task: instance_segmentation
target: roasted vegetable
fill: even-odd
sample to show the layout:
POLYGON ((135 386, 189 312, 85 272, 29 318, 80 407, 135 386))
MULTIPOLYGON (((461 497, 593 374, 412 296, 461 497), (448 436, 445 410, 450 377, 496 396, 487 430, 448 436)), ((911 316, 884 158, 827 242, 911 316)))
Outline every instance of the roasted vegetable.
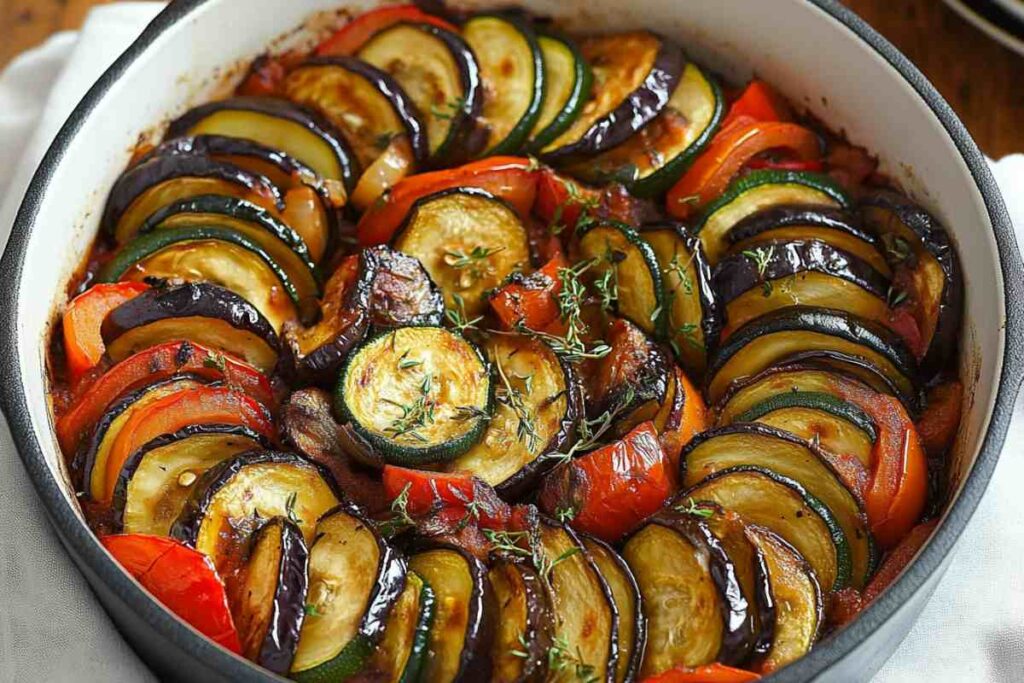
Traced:
POLYGON ((106 350, 100 330, 103 320, 110 311, 148 289, 149 285, 139 282, 99 283, 73 299, 63 314, 62 329, 67 366, 72 384, 76 383, 90 370, 99 364, 106 350))
POLYGON ((528 142, 532 150, 540 150, 565 131, 580 116, 589 96, 593 78, 591 70, 574 42, 564 37, 548 33, 536 37, 542 55, 544 88, 540 110, 528 142))
POLYGON ((414 572, 410 570, 406 575, 405 587, 392 609, 382 638, 367 668, 369 675, 380 674, 389 683, 416 683, 419 679, 427 657, 430 631, 437 608, 437 602, 433 589, 414 572))
POLYGON ((353 54, 374 35, 378 32, 397 23, 406 22, 414 22, 429 23, 456 33, 458 28, 440 17, 429 13, 412 4, 382 7, 362 13, 344 25, 326 40, 319 44, 315 50, 316 55, 348 55, 353 54))
POLYGON ((496 630, 491 653, 493 668, 490 680, 500 683, 523 683, 544 681, 548 670, 548 654, 553 643, 554 629, 550 591, 537 571, 528 562, 509 558, 498 558, 487 573, 496 601, 496 630))

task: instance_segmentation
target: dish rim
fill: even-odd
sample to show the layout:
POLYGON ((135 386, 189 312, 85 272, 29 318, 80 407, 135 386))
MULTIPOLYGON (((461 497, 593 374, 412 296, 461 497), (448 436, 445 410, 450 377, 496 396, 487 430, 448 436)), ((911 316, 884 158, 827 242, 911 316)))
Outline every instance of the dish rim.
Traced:
MULTIPOLYGON (((10 351, 0 358, 0 397, 18 453, 60 539, 84 574, 86 567, 153 630, 219 674, 232 679, 276 681, 285 680, 213 644, 158 603, 117 565, 67 501, 60 482, 52 474, 34 432, 18 359, 18 297, 28 245, 44 192, 72 139, 110 88, 156 39, 210 0, 173 0, 88 91, 61 128, 35 172, 16 217, 0 266, 6 275, 0 285, 0 348, 10 351)), ((976 460, 962 485, 962 490, 927 545, 897 581, 848 626, 842 628, 800 660, 765 678, 766 682, 812 680, 846 658, 899 612, 903 604, 914 597, 940 568, 977 507, 998 461, 1024 370, 1024 271, 1008 213, 987 162, 961 121, 923 74, 900 52, 856 14, 835 0, 804 0, 842 24, 882 58, 923 99, 953 141, 983 199, 994 232, 1002 274, 1005 323, 1002 366, 992 414, 976 460)))

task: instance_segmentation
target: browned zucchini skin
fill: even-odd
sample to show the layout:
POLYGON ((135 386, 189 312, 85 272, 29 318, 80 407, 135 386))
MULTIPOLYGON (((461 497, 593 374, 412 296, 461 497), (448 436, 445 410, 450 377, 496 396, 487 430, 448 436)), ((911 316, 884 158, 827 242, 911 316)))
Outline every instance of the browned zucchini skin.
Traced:
POLYGON ((778 279, 809 271, 830 275, 853 283, 876 297, 885 300, 890 281, 869 264, 856 256, 818 240, 767 241, 762 247, 772 249, 771 255, 762 274, 751 259, 743 254, 736 254, 726 257, 716 265, 713 275, 713 287, 723 303, 728 303, 747 291, 759 286, 764 282, 778 279))
POLYGON ((511 565, 521 576, 526 595, 527 613, 527 630, 523 634, 523 640, 529 645, 524 648, 528 656, 523 658, 523 673, 514 683, 539 683, 544 680, 547 673, 547 665, 548 653, 553 642, 551 627, 554 621, 550 595, 544 581, 534 567, 522 558, 502 556, 492 560, 491 564, 505 563, 511 565))
POLYGON ((877 247, 879 242, 874 234, 864 228, 856 218, 845 210, 827 206, 783 205, 769 208, 755 213, 737 222, 728 232, 727 239, 730 244, 735 244, 757 236, 767 231, 787 227, 809 226, 827 228, 848 234, 877 247))
POLYGON ((196 424, 187 426, 175 432, 156 437, 134 452, 124 463, 115 484, 111 507, 113 514, 112 522, 115 532, 120 532, 123 528, 123 513, 127 503, 128 487, 132 477, 146 454, 153 450, 193 436, 211 434, 232 435, 252 440, 263 448, 271 448, 272 444, 267 437, 243 425, 211 424, 196 424))
POLYGON ((196 177, 217 179, 236 184, 253 192, 272 199, 276 208, 281 211, 285 208, 281 190, 265 176, 250 172, 228 162, 215 160, 205 156, 190 154, 159 155, 130 168, 120 175, 110 190, 101 221, 101 229, 111 235, 118 220, 136 198, 148 189, 165 181, 180 177, 196 177))
POLYGON ((944 227, 929 213, 903 195, 890 190, 880 190, 861 200, 862 213, 865 207, 876 207, 894 213, 902 223, 919 237, 924 247, 937 261, 945 277, 945 285, 940 302, 939 316, 931 342, 921 364, 922 375, 929 380, 947 365, 957 347, 963 306, 963 277, 957 254, 944 227))
POLYGON ((150 288, 114 309, 106 316, 100 328, 104 343, 109 344, 126 332, 164 319, 190 317, 202 317, 221 320, 235 328, 249 332, 263 339, 269 347, 275 350, 279 348, 278 339, 273 327, 254 306, 231 290, 207 282, 190 282, 179 285, 150 288))
POLYGON ((641 85, 627 96, 625 100, 605 116, 595 122, 577 141, 542 155, 545 161, 558 164, 581 159, 609 149, 623 142, 656 117, 665 107, 678 84, 686 64, 685 54, 679 45, 666 37, 659 35, 661 46, 650 71, 641 85))
POLYGON ((284 99, 269 97, 237 96, 226 100, 217 100, 194 107, 170 123, 167 132, 167 138, 182 137, 205 117, 219 110, 230 109, 255 112, 293 122, 305 128, 319 137, 330 147, 342 170, 342 179, 347 189, 352 190, 358 177, 358 171, 355 157, 344 138, 329 121, 316 112, 284 99))
POLYGON ((409 139, 417 163, 423 163, 429 155, 427 136, 426 131, 415 105, 403 89, 391 75, 358 58, 349 56, 315 56, 304 61, 299 68, 306 66, 336 66, 361 76, 374 85, 391 104, 402 122, 409 139))

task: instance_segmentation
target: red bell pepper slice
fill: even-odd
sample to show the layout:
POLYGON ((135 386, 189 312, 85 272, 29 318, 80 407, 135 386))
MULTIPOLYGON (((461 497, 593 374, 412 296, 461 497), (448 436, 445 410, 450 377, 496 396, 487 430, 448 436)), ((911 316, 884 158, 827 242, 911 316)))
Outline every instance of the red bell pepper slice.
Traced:
POLYGON ((559 318, 560 312, 557 297, 562 287, 559 271, 568 265, 563 256, 557 255, 536 272, 518 281, 510 283, 500 288, 490 299, 490 304, 496 315, 506 329, 514 329, 520 324, 531 330, 542 330, 559 318))
POLYGON ((414 22, 431 24, 458 34, 458 28, 441 18, 426 12, 411 4, 385 7, 369 11, 357 17, 345 25, 318 46, 314 51, 318 56, 337 55, 352 55, 375 34, 399 22, 414 22))
POLYGON ((584 215, 593 218, 607 218, 633 225, 640 224, 646 217, 645 204, 634 197, 621 185, 613 184, 600 188, 591 187, 559 174, 546 166, 538 172, 536 199, 533 209, 536 216, 544 222, 550 231, 558 233, 565 231, 572 232, 584 215))
POLYGON ((210 560, 203 554, 169 538, 142 534, 107 535, 101 539, 103 545, 128 573, 168 609, 216 643, 237 654, 241 654, 240 640, 230 611, 224 584, 210 560))
POLYGON ((509 202, 525 220, 533 206, 537 187, 537 173, 533 163, 528 159, 517 157, 499 156, 480 160, 458 167, 409 176, 396 183, 381 199, 362 215, 357 225, 357 235, 361 246, 370 246, 387 243, 404 221, 413 203, 419 198, 446 189, 458 187, 474 187, 483 189, 509 202))
POLYGON ((140 351, 117 364, 95 381, 77 392, 66 412, 59 416, 56 426, 58 439, 65 453, 74 452, 80 440, 113 402, 124 393, 156 382, 179 373, 188 373, 212 380, 223 380, 227 386, 241 391, 267 407, 274 408, 274 393, 268 378, 262 373, 245 362, 188 341, 171 341, 140 351))
POLYGON ((761 170, 765 169, 772 170, 803 172, 820 172, 824 170, 825 166, 823 162, 819 159, 810 160, 790 159, 779 159, 753 158, 744 167, 751 170, 761 170))
POLYGON ((76 384, 86 373, 100 362, 106 350, 100 331, 103 320, 110 311, 149 288, 146 283, 127 281, 114 283, 103 283, 95 285, 71 301, 63 316, 62 326, 67 365, 72 386, 76 384))
POLYGON ((136 450, 158 436, 173 433, 187 426, 206 424, 221 424, 246 426, 269 438, 274 438, 274 425, 266 408, 252 398, 243 393, 223 387, 200 386, 175 392, 155 401, 132 414, 125 423, 111 446, 106 463, 103 491, 92 491, 94 499, 108 502, 112 499, 116 482, 123 465, 136 450))
POLYGON ((544 480, 539 497, 541 507, 551 514, 566 512, 571 515, 573 527, 609 542, 617 542, 641 521, 658 510, 675 489, 674 478, 669 461, 660 444, 653 423, 648 421, 637 426, 622 439, 575 459, 544 480))
POLYGON ((677 667, 643 679, 642 683, 745 683, 759 680, 760 676, 755 673, 717 663, 692 668, 686 667, 677 667))
POLYGON ((784 121, 789 119, 788 107, 770 85, 763 81, 755 79, 750 82, 741 94, 732 104, 722 123, 722 130, 742 119, 749 119, 755 121, 784 121))
POLYGON ((401 497, 405 498, 404 509, 412 517, 425 517, 436 513, 452 521, 468 518, 471 512, 480 528, 503 529, 511 517, 512 508, 499 499, 495 493, 485 484, 468 473, 444 473, 418 470, 386 465, 383 471, 383 482, 386 495, 391 502, 401 497))
POLYGON ((707 150, 701 154, 683 176, 670 190, 666 199, 666 209, 674 218, 685 219, 723 193, 740 170, 756 156, 768 150, 783 149, 790 151, 798 160, 809 161, 819 160, 822 152, 819 137, 807 128, 793 123, 773 121, 747 121, 722 129, 715 137, 707 150))

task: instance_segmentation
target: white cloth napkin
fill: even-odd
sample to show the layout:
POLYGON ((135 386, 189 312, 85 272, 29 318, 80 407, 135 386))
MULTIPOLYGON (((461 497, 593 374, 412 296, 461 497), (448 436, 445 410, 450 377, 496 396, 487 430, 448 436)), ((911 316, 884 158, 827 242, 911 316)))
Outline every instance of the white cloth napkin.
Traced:
MULTIPOLYGON (((1024 681, 1024 524, 1024 497, 1019 490, 1024 478, 1024 410, 1019 406, 989 492, 962 538, 948 572, 909 637, 873 681, 877 683, 906 683, 920 681, 1024 681)), ((148 681, 154 678, 123 641, 54 536, 17 455, 5 423, 0 425, 0 532, 0 681, 148 681)), ((58 129, 85 91, 160 9, 157 3, 121 3, 95 8, 80 33, 59 33, 41 47, 21 55, 0 77, 0 196, 8 192, 0 213, 0 242, 5 241, 28 180, 58 129)), ((992 165, 1019 230, 1024 231, 1024 156, 1014 155, 992 165)))

